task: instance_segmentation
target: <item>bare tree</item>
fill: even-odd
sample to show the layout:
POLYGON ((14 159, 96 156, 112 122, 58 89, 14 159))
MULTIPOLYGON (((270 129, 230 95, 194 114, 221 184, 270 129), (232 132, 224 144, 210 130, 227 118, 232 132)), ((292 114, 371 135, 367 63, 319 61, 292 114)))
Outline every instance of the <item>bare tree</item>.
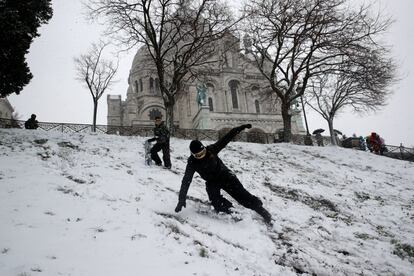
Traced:
POLYGON ((92 18, 105 18, 108 26, 108 33, 113 35, 122 46, 129 48, 136 46, 144 46, 151 57, 155 65, 159 81, 161 93, 166 111, 166 124, 170 130, 174 131, 173 123, 174 119, 173 109, 176 102, 177 93, 184 87, 186 81, 197 76, 203 67, 209 64, 217 62, 217 60, 211 60, 212 55, 218 51, 216 42, 229 32, 234 25, 230 10, 227 5, 223 4, 218 0, 93 0, 89 0, 88 8, 92 18))
POLYGON ((350 8, 347 4, 348 0, 251 0, 244 7, 249 17, 243 30, 250 35, 251 43, 251 52, 259 69, 268 82, 272 92, 276 94, 281 101, 281 111, 284 125, 285 141, 291 141, 291 107, 293 102, 303 96, 311 79, 320 75, 338 71, 346 56, 348 62, 353 62, 352 57, 376 47, 380 47, 377 41, 378 37, 386 31, 393 21, 380 15, 370 16, 371 5, 362 5, 357 9, 350 8))
POLYGON ((377 110, 384 106, 388 97, 391 93, 391 85, 396 81, 395 74, 396 67, 392 59, 389 57, 387 49, 382 49, 382 51, 371 51, 359 57, 359 62, 356 62, 355 56, 353 62, 343 62, 337 73, 333 73, 313 78, 310 87, 313 92, 308 94, 307 104, 327 121, 330 133, 331 143, 336 145, 336 142, 333 123, 335 117, 347 107, 358 113, 368 112, 377 110))
POLYGON ((92 97, 94 106, 93 115, 93 131, 96 132, 96 122, 99 99, 114 82, 114 77, 118 69, 118 62, 116 65, 113 61, 103 58, 103 51, 109 44, 100 41, 98 44, 94 43, 88 53, 80 55, 81 56, 74 59, 77 72, 77 79, 85 83, 92 97))

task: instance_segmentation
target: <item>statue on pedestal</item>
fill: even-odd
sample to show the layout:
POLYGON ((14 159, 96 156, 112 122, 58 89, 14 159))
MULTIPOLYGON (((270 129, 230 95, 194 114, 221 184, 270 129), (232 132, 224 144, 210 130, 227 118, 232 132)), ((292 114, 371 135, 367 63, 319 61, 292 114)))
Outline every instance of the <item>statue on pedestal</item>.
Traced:
POLYGON ((196 99, 199 106, 205 106, 206 104, 206 100, 207 88, 205 84, 203 83, 200 84, 200 83, 196 85, 197 93, 197 97, 196 99))

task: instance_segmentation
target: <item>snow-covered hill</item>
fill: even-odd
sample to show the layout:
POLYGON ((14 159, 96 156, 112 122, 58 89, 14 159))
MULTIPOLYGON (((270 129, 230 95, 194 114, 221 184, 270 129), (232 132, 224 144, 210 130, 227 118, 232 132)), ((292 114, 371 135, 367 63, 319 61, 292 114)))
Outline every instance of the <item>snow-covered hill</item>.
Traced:
POLYGON ((353 150, 329 147, 322 148, 280 144, 263 145, 233 142, 221 153, 222 160, 234 170, 247 190, 261 198, 275 220, 274 227, 267 227, 257 214, 235 203, 237 214, 231 216, 211 212, 203 181, 197 176, 190 187, 187 208, 177 215, 174 210, 188 153, 188 141, 175 139, 171 140, 173 171, 144 166, 143 145, 145 138, 51 132, 1 129, 0 134, 0 275, 24 276, 45 275, 99 276, 106 275, 215 275, 414 275, 414 164, 353 150))

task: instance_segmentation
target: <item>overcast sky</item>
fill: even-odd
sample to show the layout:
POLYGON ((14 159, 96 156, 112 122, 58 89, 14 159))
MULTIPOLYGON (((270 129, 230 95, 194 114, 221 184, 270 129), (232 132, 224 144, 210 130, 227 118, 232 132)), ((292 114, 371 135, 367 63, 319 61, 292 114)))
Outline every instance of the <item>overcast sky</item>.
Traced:
MULTIPOLYGON (((40 29, 41 36, 35 39, 31 46, 27 59, 31 71, 34 76, 30 84, 26 86, 20 94, 10 96, 9 100, 20 115, 20 119, 25 120, 33 113, 37 114, 39 121, 85 123, 89 125, 92 121, 92 98, 88 91, 80 82, 75 79, 76 73, 73 58, 88 50, 92 42, 97 42, 102 32, 102 28, 85 20, 85 14, 80 0, 52 0, 54 14, 48 25, 43 25, 40 29)), ((363 116, 348 112, 340 115, 334 123, 335 128, 341 130, 348 136, 354 133, 365 136, 374 131, 378 132, 385 140, 387 144, 398 145, 402 143, 407 146, 414 146, 414 130, 413 113, 414 94, 411 88, 414 81, 414 54, 411 49, 414 41, 414 20, 413 16, 414 0, 379 0, 381 9, 393 16, 396 21, 387 35, 387 43, 393 46, 393 55, 400 66, 397 74, 401 80, 393 89, 394 93, 390 99, 387 107, 377 113, 363 116)), ((127 79, 135 52, 121 54, 119 71, 117 75, 117 82, 109 92, 111 94, 120 94, 125 99, 128 84, 127 79)), ((308 113, 308 120, 310 131, 318 128, 328 129, 326 123, 319 115, 308 113)), ((107 107, 106 94, 101 98, 98 110, 98 124, 106 124, 107 107)), ((115 56, 114 53, 107 52, 108 56, 115 56)))

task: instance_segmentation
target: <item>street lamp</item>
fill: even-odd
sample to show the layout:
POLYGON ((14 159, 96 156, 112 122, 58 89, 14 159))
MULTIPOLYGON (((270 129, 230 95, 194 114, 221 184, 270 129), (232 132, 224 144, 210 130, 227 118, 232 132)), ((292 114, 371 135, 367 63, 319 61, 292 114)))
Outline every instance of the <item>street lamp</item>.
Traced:
MULTIPOLYGON (((306 130, 306 135, 304 139, 304 144, 307 145, 313 145, 312 138, 311 140, 311 135, 310 135, 308 126, 306 114, 303 101, 303 95, 302 93, 300 97, 302 108, 302 109, 304 117, 306 130)), ((297 93, 301 93, 300 92, 302 88, 302 87, 300 83, 298 83, 296 90, 297 93)))

